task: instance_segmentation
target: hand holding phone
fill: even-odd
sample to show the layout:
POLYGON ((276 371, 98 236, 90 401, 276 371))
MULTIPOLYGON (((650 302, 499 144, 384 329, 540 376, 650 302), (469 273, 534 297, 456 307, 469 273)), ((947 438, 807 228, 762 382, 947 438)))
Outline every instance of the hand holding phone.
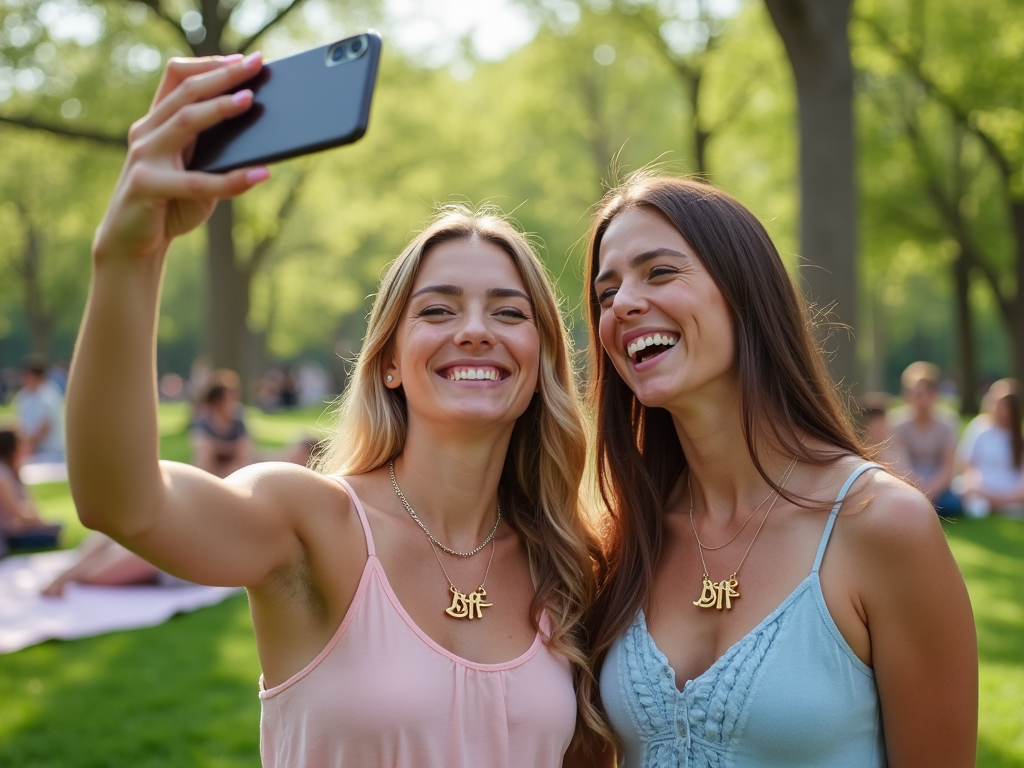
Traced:
POLYGON ((190 170, 219 172, 277 161, 357 141, 366 131, 381 47, 378 33, 368 32, 264 65, 259 74, 240 87, 253 91, 253 104, 245 113, 210 128, 199 135, 189 166, 190 170))

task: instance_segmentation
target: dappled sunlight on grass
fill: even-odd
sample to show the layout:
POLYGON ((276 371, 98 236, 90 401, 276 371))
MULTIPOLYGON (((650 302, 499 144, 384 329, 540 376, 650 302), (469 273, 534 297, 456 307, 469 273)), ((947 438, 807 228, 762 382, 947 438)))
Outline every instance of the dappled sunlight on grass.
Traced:
MULTIPOLYGON (((96 768, 125 765, 163 767, 231 768, 259 765, 257 680, 260 672, 246 598, 242 594, 219 605, 175 618, 161 626, 70 642, 50 642, 0 657, 0 766, 30 766, 41 768, 96 768)), ((944 527, 971 594, 979 634, 980 672, 979 765, 988 768, 1009 768, 1024 765, 1024 571, 1024 522, 1004 519, 947 521, 944 527)), ((319 407, 270 415, 246 412, 261 450, 274 450, 316 432, 330 420, 319 407)), ((65 545, 74 545, 87 533, 77 520, 66 482, 31 487, 31 491, 46 518, 65 522, 65 545)), ((161 405, 161 455, 178 460, 188 460, 187 404, 161 405)))
POLYGON ((217 607, 174 618, 160 627, 112 634, 68 643, 52 642, 0 658, 0 689, 11 693, 0 700, 0 765, 49 767, 130 765, 161 766, 250 766, 257 763, 259 706, 256 683, 259 672, 245 598, 238 596, 217 607))

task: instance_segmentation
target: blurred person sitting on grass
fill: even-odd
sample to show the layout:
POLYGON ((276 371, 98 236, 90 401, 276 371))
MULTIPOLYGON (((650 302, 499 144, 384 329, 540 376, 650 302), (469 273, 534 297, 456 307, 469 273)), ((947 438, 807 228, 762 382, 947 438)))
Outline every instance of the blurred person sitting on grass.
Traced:
POLYGON ((78 557, 74 564, 62 572, 41 591, 45 597, 62 597, 69 582, 95 586, 125 586, 142 585, 179 586, 191 583, 164 572, 104 534, 93 532, 76 550, 78 557))
POLYGON ((64 461, 65 453, 64 418, 64 400, 59 388, 47 379, 48 364, 41 356, 34 354, 28 356, 23 363, 21 377, 22 387, 14 397, 14 405, 19 424, 20 435, 25 444, 25 463, 59 463, 64 461))
POLYGON ((586 427, 575 387, 568 337, 549 278, 525 236, 499 216, 461 208, 444 211, 392 261, 377 295, 358 362, 340 408, 338 428, 316 471, 284 462, 251 465, 223 479, 189 465, 160 460, 154 348, 162 275, 171 241, 206 222, 219 199, 235 198, 269 176, 266 168, 245 168, 219 175, 185 170, 198 133, 250 108, 253 94, 242 86, 261 71, 261 58, 252 56, 170 60, 149 113, 132 126, 124 169, 94 241, 90 296, 77 344, 68 391, 68 460, 71 490, 81 519, 172 574, 203 584, 247 587, 260 665, 261 757, 270 766, 524 766, 557 768, 581 721, 600 728, 600 717, 589 699, 577 701, 574 682, 590 674, 583 645, 583 613, 596 591, 596 546, 579 492, 586 464, 586 427))
POLYGON ((194 465, 210 473, 223 478, 254 461, 251 439, 245 423, 239 397, 237 373, 229 371, 218 371, 203 397, 202 409, 191 430, 194 465))
POLYGON ((61 526, 48 524, 41 519, 20 478, 20 470, 25 457, 25 445, 14 429, 0 429, 0 534, 2 550, 24 548, 36 549, 56 546, 61 526))
POLYGON ((889 422, 888 411, 892 396, 885 392, 872 392, 864 395, 859 402, 864 431, 864 442, 878 451, 875 460, 888 466, 896 475, 900 474, 907 462, 901 452, 899 443, 894 436, 889 422))
POLYGON ((938 512, 944 516, 956 516, 962 512, 960 498, 951 490, 958 437, 958 430, 954 414, 948 413, 938 405, 940 378, 938 367, 928 362, 920 361, 908 365, 901 377, 902 394, 908 405, 893 427, 894 442, 893 446, 905 460, 905 466, 900 467, 901 474, 929 498, 938 512))
POLYGON ((965 466, 961 487, 965 512, 972 517, 982 517, 996 511, 1014 517, 1024 517, 1024 435, 1022 431, 1022 411, 1019 385, 1014 379, 1002 379, 992 385, 985 397, 986 413, 977 418, 977 426, 971 430, 969 442, 962 446, 961 456, 965 466))

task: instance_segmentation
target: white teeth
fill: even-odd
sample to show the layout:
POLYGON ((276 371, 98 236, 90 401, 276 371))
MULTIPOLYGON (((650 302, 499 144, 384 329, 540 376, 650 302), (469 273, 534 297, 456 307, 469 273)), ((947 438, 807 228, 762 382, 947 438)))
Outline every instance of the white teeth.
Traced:
POLYGON ((644 338, 638 338, 632 342, 627 347, 627 353, 630 357, 634 357, 637 353, 645 349, 656 345, 673 346, 678 342, 678 338, 658 333, 644 338))
POLYGON ((485 380, 496 381, 500 379, 498 371, 491 369, 452 369, 447 376, 448 380, 452 381, 469 380, 485 380))

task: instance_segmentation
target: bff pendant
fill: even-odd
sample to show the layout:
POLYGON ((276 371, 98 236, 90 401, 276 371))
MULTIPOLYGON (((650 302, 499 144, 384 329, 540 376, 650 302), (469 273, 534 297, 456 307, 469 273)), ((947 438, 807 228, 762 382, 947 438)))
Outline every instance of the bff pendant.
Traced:
POLYGON ((468 595, 461 592, 453 583, 449 589, 453 596, 451 606, 445 609, 445 613, 454 618, 460 619, 467 618, 471 620, 482 617, 482 608, 494 605, 484 601, 487 594, 482 585, 468 595))
POLYGON ((738 583, 735 572, 729 579, 715 583, 711 581, 707 573, 703 574, 702 592, 698 600, 692 603, 699 608, 715 608, 720 610, 724 607, 729 611, 732 607, 732 599, 741 597, 738 591, 738 583))

